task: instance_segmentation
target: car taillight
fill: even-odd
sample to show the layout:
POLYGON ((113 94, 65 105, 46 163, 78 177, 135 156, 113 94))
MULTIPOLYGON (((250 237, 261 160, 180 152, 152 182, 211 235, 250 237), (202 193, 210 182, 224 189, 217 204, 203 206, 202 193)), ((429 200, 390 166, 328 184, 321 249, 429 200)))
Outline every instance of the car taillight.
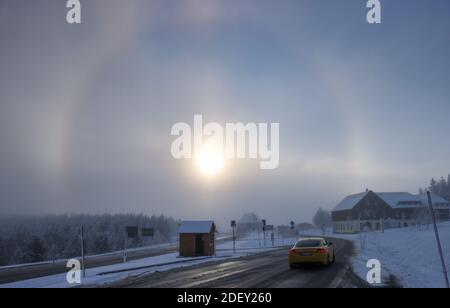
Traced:
POLYGON ((321 248, 317 249, 317 252, 320 253, 325 253, 326 251, 326 249, 324 248, 321 248))
POLYGON ((292 253, 296 253, 296 250, 294 249, 292 249, 288 252, 292 253))

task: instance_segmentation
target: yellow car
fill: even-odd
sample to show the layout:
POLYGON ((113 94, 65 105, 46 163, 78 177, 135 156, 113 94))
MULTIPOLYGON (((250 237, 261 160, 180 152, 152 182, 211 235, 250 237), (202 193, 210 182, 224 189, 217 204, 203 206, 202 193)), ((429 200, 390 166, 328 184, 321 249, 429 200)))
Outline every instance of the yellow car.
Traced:
POLYGON ((324 265, 328 265, 335 262, 335 253, 334 248, 332 243, 328 242, 323 238, 306 238, 298 241, 294 246, 289 252, 289 265, 291 269, 297 265, 311 263, 319 263, 324 265))

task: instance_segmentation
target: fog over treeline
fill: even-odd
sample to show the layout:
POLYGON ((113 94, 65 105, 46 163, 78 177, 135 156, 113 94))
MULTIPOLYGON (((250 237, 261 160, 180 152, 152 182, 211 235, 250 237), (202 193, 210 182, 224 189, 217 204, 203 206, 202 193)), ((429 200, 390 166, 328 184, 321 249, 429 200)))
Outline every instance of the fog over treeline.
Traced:
POLYGON ((116 215, 54 215, 35 217, 0 217, 0 265, 6 265, 28 263, 77 257, 81 255, 80 228, 84 226, 86 254, 90 255, 120 250, 124 249, 125 226, 154 227, 154 238, 145 238, 129 239, 128 247, 135 247, 170 242, 175 234, 178 223, 175 219, 163 215, 157 216, 152 216, 128 214, 118 214, 116 215))
POLYGON ((163 213, 175 217, 194 219, 213 219, 226 226, 244 212, 258 212, 260 216, 278 224, 311 220, 318 206, 329 210, 347 195, 370 189, 377 191, 415 191, 434 174, 438 175, 450 165, 449 118, 450 113, 448 75, 450 69, 449 0, 433 0, 433 15, 428 1, 383 1, 384 10, 396 18, 376 27, 366 23, 367 8, 358 1, 294 1, 219 1, 113 0, 83 1, 82 25, 68 25, 66 21, 66 1, 43 0, 33 1, 0 0, 0 214, 83 213, 163 213), (194 114, 202 114, 205 123, 280 123, 280 165, 276 170, 262 171, 254 159, 232 160, 215 179, 205 178, 191 160, 174 160, 171 154, 171 129, 175 123, 193 124, 194 114))

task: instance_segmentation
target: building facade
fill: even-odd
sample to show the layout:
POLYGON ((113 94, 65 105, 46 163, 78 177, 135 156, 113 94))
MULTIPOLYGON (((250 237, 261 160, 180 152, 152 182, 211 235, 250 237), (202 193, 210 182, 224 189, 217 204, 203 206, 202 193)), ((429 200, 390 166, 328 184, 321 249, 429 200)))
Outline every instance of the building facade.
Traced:
POLYGON ((207 256, 211 256, 215 254, 215 239, 216 227, 213 221, 183 221, 178 229, 179 239, 179 253, 181 257, 190 257, 207 256))
MULTIPOLYGON (((362 231, 372 231, 413 226, 421 224, 429 223, 430 219, 427 195, 425 194, 414 195, 406 192, 388 192, 380 193, 367 190, 363 193, 348 196, 338 204, 332 212, 333 229, 334 233, 359 233, 362 231)), ((432 193, 433 205, 438 219, 444 220, 448 220, 450 216, 450 202, 432 193)))

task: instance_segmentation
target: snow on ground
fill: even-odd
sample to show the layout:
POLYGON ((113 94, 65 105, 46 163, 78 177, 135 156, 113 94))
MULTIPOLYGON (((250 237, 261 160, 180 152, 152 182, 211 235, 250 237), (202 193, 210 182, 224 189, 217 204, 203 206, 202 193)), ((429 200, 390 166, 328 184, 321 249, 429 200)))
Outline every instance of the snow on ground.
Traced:
MULTIPOLYGON (((119 264, 94 268, 86 270, 86 277, 83 281, 83 285, 100 285, 117 281, 133 276, 138 276, 155 272, 166 271, 171 269, 191 266, 203 263, 241 257, 260 252, 271 250, 280 247, 293 245, 295 239, 276 239, 273 247, 270 237, 267 238, 265 248, 263 238, 258 239, 256 235, 252 235, 247 238, 236 241, 236 254, 233 254, 233 244, 231 241, 217 245, 217 253, 214 257, 186 258, 182 258, 178 257, 178 253, 172 253, 131 261, 124 264, 119 264)), ((0 288, 64 288, 75 287, 78 285, 68 285, 66 278, 66 274, 59 274, 0 285, 0 288)))
MULTIPOLYGON (((369 269, 366 266, 368 260, 373 259, 378 259, 382 265, 382 276, 384 281, 388 280, 389 275, 394 275, 402 286, 410 288, 439 288, 445 286, 444 279, 433 227, 431 224, 429 227, 424 227, 420 230, 416 227, 385 230, 385 233, 375 232, 358 235, 336 235, 327 230, 326 235, 332 237, 337 237, 351 240, 355 243, 356 255, 352 261, 353 271, 363 279, 366 280, 366 276, 369 269)), ((445 222, 438 225, 443 250, 447 268, 450 269, 450 222, 445 222)), ((321 231, 307 231, 311 235, 322 235, 321 231)))
MULTIPOLYGON (((263 250, 288 246, 293 246, 297 238, 275 238, 273 244, 269 232, 267 232, 265 242, 262 233, 258 236, 257 233, 249 235, 249 236, 242 239, 236 241, 236 249, 240 252, 247 253, 256 250, 263 250)), ((233 245, 233 241, 229 241, 222 244, 217 245, 216 250, 219 252, 223 250, 226 251, 232 251, 233 245)))
MULTIPOLYGON (((352 260, 352 266, 355 273, 365 280, 368 269, 366 265, 368 260, 377 259, 381 261, 383 281, 387 281, 390 275, 394 275, 402 286, 418 288, 444 287, 444 281, 433 228, 430 224, 428 228, 424 227, 420 230, 416 228, 393 229, 385 230, 385 233, 375 232, 358 235, 344 235, 332 234, 329 229, 324 236, 337 237, 352 240, 355 244, 356 255, 352 260)), ((232 250, 233 245, 231 241, 217 245, 217 255, 209 258, 179 258, 177 253, 173 253, 131 261, 125 264, 119 264, 95 268, 86 270, 87 278, 83 281, 83 285, 99 285, 116 281, 132 276, 137 276, 159 271, 165 271, 175 268, 186 267, 208 262, 240 257, 273 249, 271 239, 267 235, 265 247, 262 234, 254 234, 236 242, 236 256, 232 250)), ((74 287, 66 282, 66 274, 60 274, 1 285, 0 288, 32 287, 37 288, 59 288, 74 287)), ((450 222, 438 224, 447 266, 450 270, 450 222)), ((292 246, 296 239, 292 238, 285 239, 277 238, 274 243, 275 247, 292 246)), ((302 232, 302 234, 323 236, 322 231, 316 230, 302 232)))

